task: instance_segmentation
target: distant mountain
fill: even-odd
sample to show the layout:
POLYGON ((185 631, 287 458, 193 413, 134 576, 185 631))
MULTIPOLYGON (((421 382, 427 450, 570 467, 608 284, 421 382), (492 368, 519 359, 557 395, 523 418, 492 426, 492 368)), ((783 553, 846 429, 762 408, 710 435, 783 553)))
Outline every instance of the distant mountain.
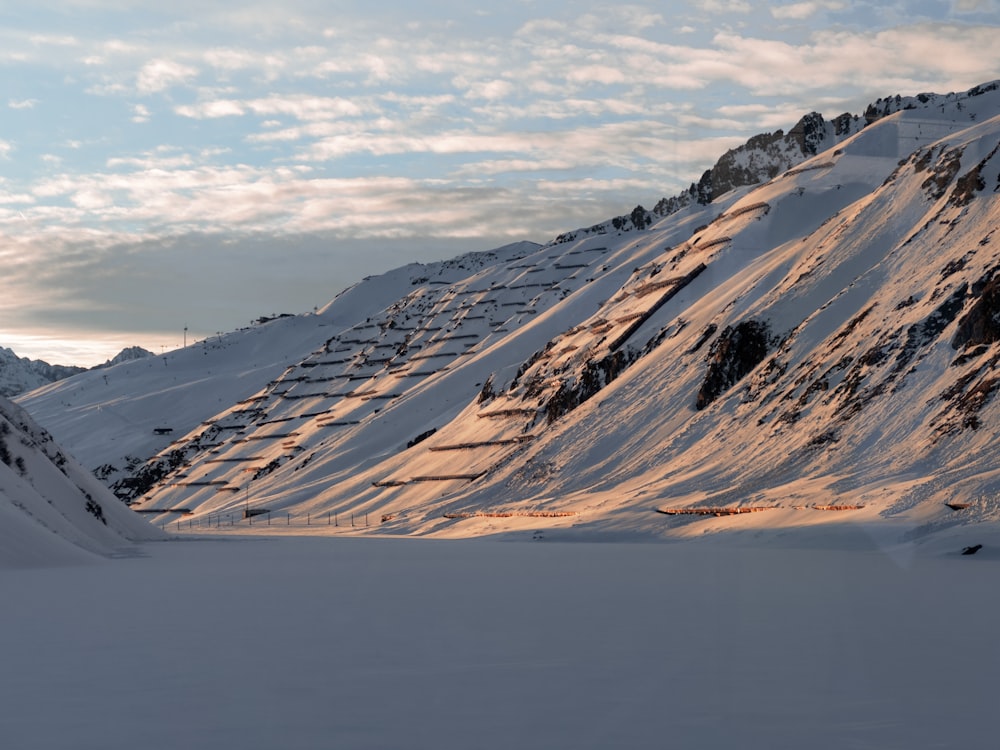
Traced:
POLYGON ((70 376, 85 371, 86 368, 60 365, 52 365, 44 361, 18 357, 11 349, 0 347, 0 396, 10 397, 32 389, 70 376))
POLYGON ((163 534, 120 503, 105 486, 67 454, 20 408, 0 397, 0 568, 61 564, 84 560, 94 554, 112 555, 135 541, 162 538, 163 534))
POLYGON ((1000 519, 999 449, 989 425, 1000 422, 996 368, 1000 358, 997 229, 1000 224, 1000 84, 992 82, 958 94, 891 97, 872 104, 861 117, 808 115, 787 133, 765 134, 726 154, 690 191, 658 205, 564 234, 544 247, 525 243, 435 264, 415 264, 360 282, 316 314, 279 320, 148 361, 75 377, 25 396, 22 403, 125 498, 148 510, 183 505, 201 515, 254 506, 299 514, 369 514, 384 532, 478 534, 545 525, 678 535, 738 522, 728 515, 767 510, 768 524, 795 526, 848 518, 920 535, 950 525, 1000 519))
POLYGON ((123 349, 114 357, 95 367, 95 369, 112 367, 125 362, 130 362, 147 358, 155 355, 149 351, 137 346, 131 346, 123 349))
MULTIPOLYGON (((34 389, 72 376, 87 371, 84 367, 61 365, 52 365, 45 361, 19 357, 11 349, 0 347, 0 396, 9 398, 34 389)), ((152 356, 152 353, 140 347, 133 346, 123 349, 118 355, 95 368, 106 368, 124 362, 152 356)))

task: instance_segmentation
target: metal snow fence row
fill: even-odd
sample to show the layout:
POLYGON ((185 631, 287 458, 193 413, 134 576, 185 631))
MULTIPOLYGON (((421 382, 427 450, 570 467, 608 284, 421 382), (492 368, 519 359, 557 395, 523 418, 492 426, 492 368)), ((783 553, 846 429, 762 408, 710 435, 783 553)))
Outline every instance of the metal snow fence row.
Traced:
POLYGON ((370 527, 370 513, 344 513, 332 512, 313 514, 297 514, 259 509, 249 509, 241 512, 219 513, 187 519, 179 519, 172 524, 177 531, 203 529, 220 529, 245 524, 249 526, 327 526, 349 528, 370 527))

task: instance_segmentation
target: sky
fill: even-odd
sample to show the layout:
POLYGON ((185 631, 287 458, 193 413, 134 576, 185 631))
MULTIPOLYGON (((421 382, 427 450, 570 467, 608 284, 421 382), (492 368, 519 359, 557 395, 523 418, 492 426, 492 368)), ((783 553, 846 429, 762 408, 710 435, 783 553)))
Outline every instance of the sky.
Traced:
POLYGON ((430 262, 519 240, 548 241, 561 232, 596 223, 682 191, 728 149, 756 133, 790 128, 805 112, 860 113, 868 102, 888 95, 959 91, 1000 77, 1000 0, 754 2, 750 0, 615 3, 591 1, 509 0, 505 3, 462 2, 244 1, 37 0, 0 6, 0 346, 53 363, 91 365, 133 344, 158 352, 277 313, 314 311, 361 278, 412 262, 430 262))

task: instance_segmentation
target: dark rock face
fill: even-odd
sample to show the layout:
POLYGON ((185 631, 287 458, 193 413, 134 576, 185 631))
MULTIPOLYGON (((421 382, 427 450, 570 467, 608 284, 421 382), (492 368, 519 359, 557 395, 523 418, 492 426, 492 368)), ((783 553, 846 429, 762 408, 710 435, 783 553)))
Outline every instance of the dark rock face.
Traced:
POLYGON ((826 124, 824 118, 818 112, 811 112, 801 118, 797 124, 789 131, 788 138, 796 142, 804 155, 813 156, 823 150, 822 145, 826 139, 826 124))
POLYGON ((638 355, 619 349, 598 360, 587 361, 577 383, 563 383, 557 392, 547 403, 545 407, 547 420, 549 424, 575 408, 598 392, 615 379, 635 361, 638 355))
POLYGON ((730 326, 726 327, 711 347, 708 357, 709 366, 697 396, 696 408, 701 411, 753 370, 766 357, 772 346, 772 338, 768 324, 762 321, 746 320, 734 327, 730 326))
POLYGON ((952 341, 952 348, 957 349, 972 346, 992 343, 1000 339, 1000 279, 994 278, 986 282, 979 297, 957 324, 957 329, 952 341))

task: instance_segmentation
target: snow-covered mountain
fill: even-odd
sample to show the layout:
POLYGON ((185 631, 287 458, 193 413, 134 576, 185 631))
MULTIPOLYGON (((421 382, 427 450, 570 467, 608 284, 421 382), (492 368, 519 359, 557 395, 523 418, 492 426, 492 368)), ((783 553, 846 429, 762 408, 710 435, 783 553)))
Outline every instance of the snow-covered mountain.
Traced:
POLYGON ((0 568, 24 566, 60 564, 84 560, 93 554, 111 555, 135 541, 162 538, 163 534, 121 503, 103 484, 56 445, 49 434, 39 427, 23 409, 0 397, 0 568))
POLYGON ((1000 360, 996 228, 1000 223, 1000 85, 994 81, 963 93, 880 99, 862 117, 809 115, 787 134, 767 134, 724 156, 690 191, 645 210, 561 235, 546 246, 521 244, 436 264, 410 266, 358 283, 317 314, 281 319, 157 358, 85 374, 28 394, 21 402, 87 465, 99 468, 118 493, 148 509, 184 506, 202 515, 252 506, 311 515, 365 513, 379 520, 380 531, 473 534, 545 523, 674 534, 741 521, 736 511, 766 510, 769 525, 801 525, 846 518, 904 524, 914 533, 998 516, 996 364, 1000 360), (721 519, 690 525, 694 512, 721 519))
POLYGON ((123 349, 116 355, 112 358, 107 360, 102 364, 96 366, 96 368, 107 368, 125 362, 139 360, 154 356, 153 353, 139 346, 131 346, 123 349))
MULTIPOLYGON (((42 360, 35 360, 25 357, 20 357, 8 348, 0 347, 0 396, 9 398, 17 395, 86 371, 88 368, 66 365, 54 365, 42 360)), ((153 356, 151 352, 136 346, 125 348, 114 357, 95 368, 106 368, 122 362, 153 356)))
POLYGON ((82 372, 87 368, 59 365, 52 365, 45 361, 19 357, 10 348, 0 347, 0 396, 10 397, 82 372))

